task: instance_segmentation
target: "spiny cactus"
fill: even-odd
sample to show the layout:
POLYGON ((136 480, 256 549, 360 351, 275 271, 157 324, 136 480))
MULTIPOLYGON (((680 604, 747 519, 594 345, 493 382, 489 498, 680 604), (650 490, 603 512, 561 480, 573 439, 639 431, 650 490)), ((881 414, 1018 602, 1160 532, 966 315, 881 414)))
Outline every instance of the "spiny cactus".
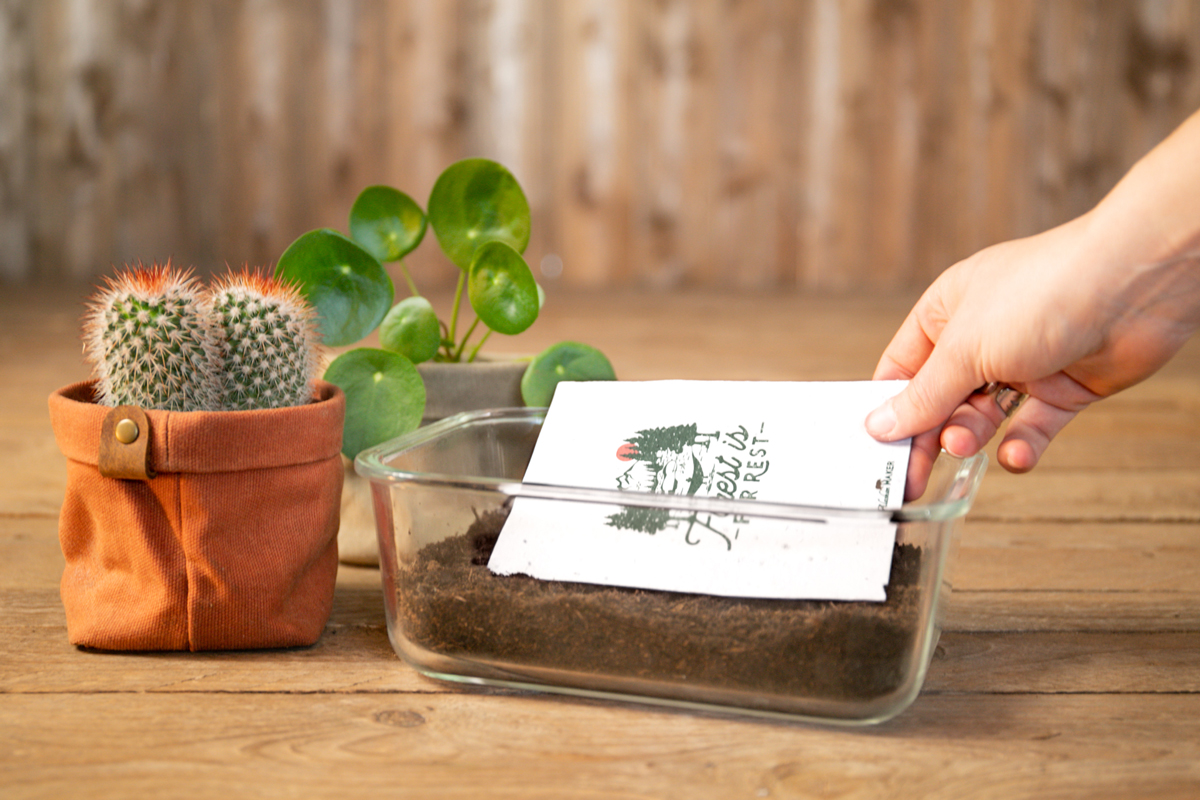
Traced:
POLYGON ((110 406, 125 404, 172 411, 243 410, 301 405, 311 400, 319 357, 315 313, 295 287, 248 268, 225 275, 206 290, 189 271, 174 270, 170 264, 130 267, 107 281, 107 287, 95 296, 84 319, 84 353, 94 367, 98 385, 98 404, 110 406))
POLYGON ((203 288, 189 271, 177 271, 169 264, 130 268, 107 280, 107 286, 92 301, 84 321, 84 355, 93 363, 98 381, 99 404, 111 406, 127 404, 148 408, 184 411, 210 409, 219 401, 214 368, 218 354, 203 288))
POLYGON ((314 311, 296 288, 271 276, 245 268, 239 273, 231 272, 217 281, 211 290, 210 303, 220 342, 222 359, 221 406, 232 411, 302 405, 311 399, 317 366, 317 333, 314 311))

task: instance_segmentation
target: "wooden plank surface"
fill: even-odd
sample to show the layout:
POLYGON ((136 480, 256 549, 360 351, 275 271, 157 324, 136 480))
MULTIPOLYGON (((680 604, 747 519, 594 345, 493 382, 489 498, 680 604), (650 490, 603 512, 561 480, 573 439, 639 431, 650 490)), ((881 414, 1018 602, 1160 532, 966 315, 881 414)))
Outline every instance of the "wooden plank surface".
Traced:
MULTIPOLYGON (((394 183, 424 203, 436 174, 457 158, 484 156, 507 162, 527 188, 534 212, 532 262, 554 255, 568 285, 860 288, 918 285, 983 245, 1044 229, 1092 207, 1130 165, 1200 105, 1200 6, 1193 0, 741 0, 307 0, 229 0, 183 3, 166 0, 6 0, 0 4, 0 278, 49 280, 102 274, 113 262, 173 258, 208 272, 229 263, 270 263, 301 233, 317 226, 344 229, 350 202, 369 183, 394 183)), ((454 280, 433 247, 415 253, 414 270, 434 282, 454 280)))
MULTIPOLYGON (((0 497, 0 795, 17 798, 162 796, 532 798, 974 798, 1071 797, 1190 798, 1200 794, 1200 348, 1192 342, 1160 376, 1092 409, 1068 427, 1034 474, 1015 477, 993 467, 961 535, 941 638, 921 696, 902 716, 879 727, 857 730, 450 686, 421 677, 395 657, 388 642, 376 570, 342 566, 331 621, 317 646, 289 650, 186 654, 102 654, 69 646, 57 586, 63 563, 56 535, 64 472, 46 417, 46 394, 84 376, 76 327, 82 289, 47 294, 30 291, 0 295, 0 440, 6 472, 0 497)), ((552 293, 543 319, 529 332, 496 348, 529 353, 568 335, 602 347, 624 378, 864 379, 913 298, 622 293, 577 295, 552 293)))
POLYGON ((970 800, 983 797, 1092 797, 1189 798, 1200 780, 1200 752, 1194 730, 1200 702, 1197 696, 994 695, 926 697, 895 725, 867 733, 736 721, 620 705, 455 692, 392 695, 202 694, 82 694, 69 698, 32 694, 9 696, 0 710, 0 743, 22 766, 3 775, 11 796, 124 798, 168 791, 176 796, 223 798, 252 786, 255 796, 337 797, 378 795, 423 798, 640 798, 919 797, 928 800, 970 800))

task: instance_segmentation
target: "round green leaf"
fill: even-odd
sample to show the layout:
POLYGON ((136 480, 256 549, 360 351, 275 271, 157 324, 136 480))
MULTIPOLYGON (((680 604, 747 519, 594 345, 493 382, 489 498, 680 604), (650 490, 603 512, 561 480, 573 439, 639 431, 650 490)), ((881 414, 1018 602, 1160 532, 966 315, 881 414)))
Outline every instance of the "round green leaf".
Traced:
POLYGON ((363 450, 416 429, 420 424, 424 411, 426 397, 424 384, 414 365, 400 354, 372 348, 360 348, 343 353, 331 363, 324 375, 324 379, 340 387, 347 397, 342 452, 351 460, 363 450))
POLYGON ((404 355, 415 364, 429 360, 435 356, 441 343, 441 332, 437 315, 429 301, 422 296, 413 296, 401 301, 392 308, 385 317, 380 327, 380 340, 383 348, 404 355))
POLYGON ((349 229, 352 238, 381 262, 397 262, 420 244, 426 231, 427 223, 425 215, 419 206, 412 198, 396 189, 386 186, 370 186, 362 191, 352 206, 349 219, 349 229))
POLYGON ((334 347, 358 342, 377 327, 392 304, 394 288, 390 277, 376 258, 350 239, 330 229, 319 229, 304 234, 294 241, 281 256, 276 269, 276 276, 295 282, 318 313, 324 344, 334 347))
POLYGON ((478 246, 491 241, 503 241, 522 254, 528 243, 531 225, 529 205, 521 188, 513 175, 503 166, 493 161, 475 158, 457 162, 446 169, 434 184, 428 204, 429 224, 433 227, 440 245, 451 261, 465 271, 470 267, 478 246))
POLYGON ((526 330, 537 318, 539 311, 538 287, 530 269, 520 254, 504 242, 495 241, 486 243, 478 249, 470 268, 468 280, 468 295, 472 307, 483 323, 498 333, 513 335, 526 330))
POLYGON ((584 344, 568 341, 552 345, 532 360, 521 381, 522 397, 527 406, 534 407, 548 406, 559 382, 566 381, 616 380, 615 372, 610 362, 599 350, 584 344))

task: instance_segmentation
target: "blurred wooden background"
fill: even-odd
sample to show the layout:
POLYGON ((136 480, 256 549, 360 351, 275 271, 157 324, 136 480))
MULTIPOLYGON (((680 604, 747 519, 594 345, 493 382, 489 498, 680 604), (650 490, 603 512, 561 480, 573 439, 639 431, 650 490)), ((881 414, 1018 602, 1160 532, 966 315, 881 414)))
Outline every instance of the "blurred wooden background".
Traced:
MULTIPOLYGON (((120 262, 168 258, 206 272, 228 263, 271 264, 294 237, 314 226, 339 228, 356 193, 368 183, 392 182, 424 203, 437 172, 456 158, 481 154, 505 162, 524 184, 536 214, 528 258, 543 280, 572 285, 787 287, 846 290, 916 286, 981 246, 1048 227, 1091 207, 1135 160, 1200 104, 1200 1, 1173 0, 0 0, 0 281, 11 283, 92 279, 120 262)), ((411 262, 419 278, 451 281, 431 239, 411 262)))

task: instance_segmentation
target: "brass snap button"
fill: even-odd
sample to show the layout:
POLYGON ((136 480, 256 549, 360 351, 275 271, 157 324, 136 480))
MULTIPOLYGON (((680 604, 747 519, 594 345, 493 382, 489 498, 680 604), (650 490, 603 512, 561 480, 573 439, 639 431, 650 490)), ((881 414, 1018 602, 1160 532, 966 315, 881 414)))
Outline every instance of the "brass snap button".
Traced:
POLYGON ((150 447, 153 437, 152 425, 145 411, 135 406, 123 405, 112 408, 105 416, 101 426, 99 448, 97 456, 97 467, 102 476, 108 478, 144 480, 156 477, 150 462, 150 447))
POLYGON ((123 444, 129 444, 137 440, 140 433, 138 426, 132 419, 125 418, 119 421, 115 427, 114 434, 116 439, 123 444))

